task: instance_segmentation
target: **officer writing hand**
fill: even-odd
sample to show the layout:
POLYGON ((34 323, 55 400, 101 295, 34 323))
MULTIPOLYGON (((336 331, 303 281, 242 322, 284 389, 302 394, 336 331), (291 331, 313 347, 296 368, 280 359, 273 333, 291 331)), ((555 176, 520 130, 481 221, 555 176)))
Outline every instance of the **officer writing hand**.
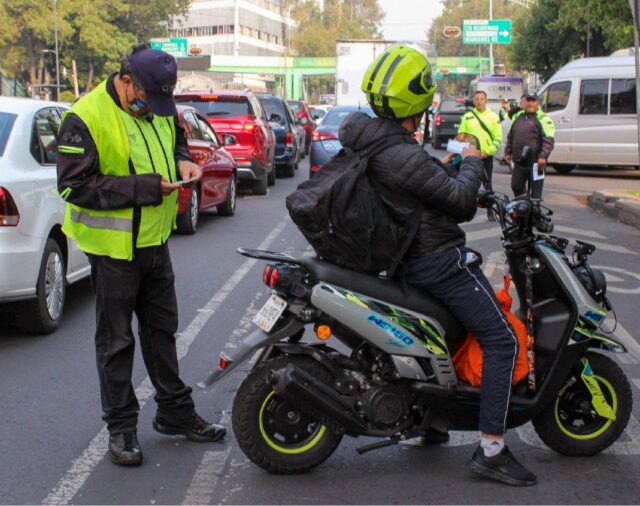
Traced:
POLYGON ((201 180, 202 174, 200 167, 196 164, 189 161, 183 160, 179 162, 178 167, 183 181, 187 181, 191 179, 195 179, 197 181, 201 180))

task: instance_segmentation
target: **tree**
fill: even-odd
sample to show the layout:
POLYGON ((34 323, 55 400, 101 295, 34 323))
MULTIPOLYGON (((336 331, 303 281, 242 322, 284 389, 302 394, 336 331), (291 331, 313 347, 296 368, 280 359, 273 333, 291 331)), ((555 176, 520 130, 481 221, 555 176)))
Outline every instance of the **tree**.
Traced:
POLYGON ((523 17, 516 21, 514 28, 514 38, 510 53, 511 60, 517 69, 538 72, 545 81, 562 66, 573 59, 584 56, 605 56, 617 49, 632 46, 633 28, 628 0, 565 0, 561 3, 554 0, 538 0, 523 17))
POLYGON ((298 22, 299 26, 291 35, 291 46, 295 53, 304 56, 335 56, 335 40, 344 39, 381 38, 380 26, 384 14, 376 0, 324 0, 322 7, 317 0, 289 0, 288 6, 291 10, 291 17, 298 22))

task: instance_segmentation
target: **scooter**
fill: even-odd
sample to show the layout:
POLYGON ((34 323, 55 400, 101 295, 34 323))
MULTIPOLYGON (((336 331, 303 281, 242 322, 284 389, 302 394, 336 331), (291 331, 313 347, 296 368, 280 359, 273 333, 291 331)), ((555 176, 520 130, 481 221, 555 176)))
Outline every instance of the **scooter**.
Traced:
MULTIPOLYGON (((281 253, 239 248, 241 255, 270 262, 263 271, 263 281, 273 292, 253 321, 261 328, 246 337, 231 353, 221 353, 218 366, 200 386, 212 385, 255 354, 257 359, 235 395, 232 414, 233 428, 240 448, 254 464, 277 474, 305 472, 324 462, 335 450, 344 436, 372 436, 380 439, 357 450, 361 453, 425 434, 429 430, 477 430, 481 390, 462 381, 456 375, 452 357, 468 335, 464 328, 439 301, 406 283, 346 270, 311 256, 294 257, 281 253), (330 336, 340 343, 331 347, 330 336)), ((571 259, 565 252, 570 241, 553 235, 552 212, 527 195, 511 200, 496 192, 483 192, 478 201, 495 212, 503 231, 502 242, 523 311, 535 339, 529 376, 512 389, 507 424, 510 429, 531 421, 539 437, 549 448, 568 456, 586 456, 601 452, 616 441, 628 423, 632 407, 630 383, 617 363, 603 352, 626 353, 625 347, 605 330, 603 323, 611 306, 606 297, 606 280, 602 273, 588 264, 588 257, 596 248, 585 242, 576 242, 571 259)))

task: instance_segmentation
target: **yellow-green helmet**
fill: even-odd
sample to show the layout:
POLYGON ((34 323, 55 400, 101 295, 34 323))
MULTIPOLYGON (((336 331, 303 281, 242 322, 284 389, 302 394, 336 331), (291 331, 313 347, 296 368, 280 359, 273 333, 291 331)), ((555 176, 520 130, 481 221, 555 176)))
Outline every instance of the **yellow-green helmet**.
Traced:
POLYGON ((433 82, 430 63, 422 53, 411 47, 404 45, 396 45, 388 48, 370 65, 365 73, 362 83, 361 88, 374 112, 378 117, 393 119, 406 118, 424 112, 432 103, 436 88, 433 82))

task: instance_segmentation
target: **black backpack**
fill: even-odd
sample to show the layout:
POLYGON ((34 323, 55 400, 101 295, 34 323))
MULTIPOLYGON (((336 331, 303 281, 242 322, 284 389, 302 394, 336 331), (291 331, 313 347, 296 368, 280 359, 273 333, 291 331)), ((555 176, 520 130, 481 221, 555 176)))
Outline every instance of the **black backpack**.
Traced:
POLYGON ((391 136, 374 143, 359 151, 344 148, 318 171, 313 178, 300 184, 297 189, 286 198, 286 206, 293 221, 321 258, 344 268, 369 273, 387 272, 387 277, 392 277, 407 251, 417 231, 422 209, 418 208, 407 225, 397 222, 390 214, 366 174, 368 159, 399 142, 391 136))

